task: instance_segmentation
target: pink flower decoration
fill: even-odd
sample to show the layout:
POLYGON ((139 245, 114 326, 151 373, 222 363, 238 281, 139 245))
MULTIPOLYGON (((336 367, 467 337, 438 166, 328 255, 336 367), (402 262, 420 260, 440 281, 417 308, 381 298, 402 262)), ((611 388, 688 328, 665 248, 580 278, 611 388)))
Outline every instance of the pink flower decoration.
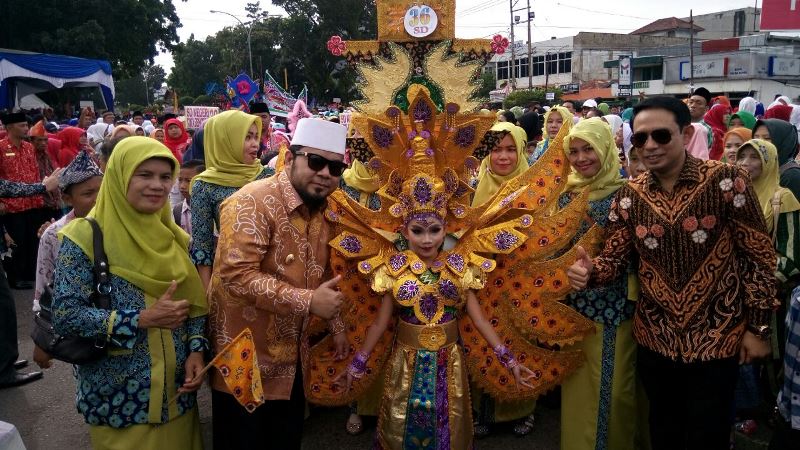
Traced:
POLYGON ((733 200, 734 196, 734 194, 730 191, 726 192, 725 192, 723 197, 726 202, 730 202, 733 200))
POLYGON ((716 224, 716 217, 712 215, 704 216, 701 220, 701 224, 705 229, 709 230, 713 228, 716 224))
POLYGON ((245 95, 249 94, 250 90, 250 84, 243 80, 237 83, 237 90, 240 95, 245 95))
POLYGON ((641 239, 643 239, 646 235, 647 237, 648 231, 649 231, 647 227, 642 225, 638 225, 636 228, 636 235, 641 239))
POLYGON ((655 224, 651 226, 650 230, 653 235, 657 238, 661 238, 664 234, 665 230, 662 226, 658 224, 655 224))
POLYGON ((498 54, 504 54, 506 49, 509 45, 509 40, 499 34, 494 36, 492 40, 491 45, 492 52, 498 54))
POLYGON ((692 232, 696 230, 698 227, 698 222, 696 218, 697 217, 692 216, 685 218, 682 224, 683 228, 688 232, 692 232))
POLYGON ((746 189, 746 184, 743 178, 739 177, 737 177, 734 181, 734 189, 739 193, 743 193, 746 189))
POLYGON ((346 45, 346 41, 342 40, 341 36, 332 36, 327 43, 327 48, 331 54, 336 56, 340 56, 345 53, 347 47, 346 45))

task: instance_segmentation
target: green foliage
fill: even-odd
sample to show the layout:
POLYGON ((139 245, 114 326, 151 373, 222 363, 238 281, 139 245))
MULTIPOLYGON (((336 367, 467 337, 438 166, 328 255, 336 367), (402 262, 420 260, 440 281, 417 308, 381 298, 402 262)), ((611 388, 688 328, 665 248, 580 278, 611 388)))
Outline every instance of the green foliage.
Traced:
POLYGON ((487 71, 482 73, 480 77, 481 82, 481 86, 479 90, 476 95, 477 98, 488 99, 492 90, 495 90, 496 86, 496 79, 493 71, 487 71))
POLYGON ((34 51, 110 60, 116 79, 131 78, 144 69, 158 53, 158 49, 172 49, 178 41, 177 30, 180 23, 172 0, 121 0, 110 2, 103 0, 2 0, 0 4, 0 48, 34 51))
POLYGON ((179 106, 190 106, 194 104, 194 97, 190 96, 182 96, 180 97, 179 98, 179 106))
MULTIPOLYGON (((527 107, 532 102, 537 102, 544 104, 549 101, 546 100, 546 93, 544 89, 540 88, 533 89, 517 90, 510 93, 503 102, 503 107, 506 109, 516 106, 527 107)), ((555 100, 551 102, 559 101, 562 94, 560 90, 551 88, 548 92, 555 92, 555 100)))
POLYGON ((339 97, 347 101, 354 99, 355 75, 352 70, 342 70, 343 58, 330 55, 325 44, 331 35, 338 35, 347 40, 375 39, 377 26, 375 0, 276 0, 271 3, 288 11, 288 17, 269 17, 268 11, 263 11, 258 3, 248 3, 244 12, 249 20, 244 27, 240 25, 228 27, 200 42, 192 37, 186 42, 179 44, 173 53, 175 66, 168 79, 168 84, 182 95, 205 95, 206 84, 210 82, 223 83, 225 76, 235 76, 241 72, 249 72, 247 41, 248 26, 252 23, 251 39, 254 79, 263 79, 265 71, 270 72, 283 85, 285 70, 288 76, 290 93, 298 94, 306 83, 312 95, 324 101, 339 97))
POLYGON ((211 104, 212 98, 209 96, 204 94, 195 98, 193 102, 193 105, 204 106, 210 106, 211 104))
POLYGON ((166 79, 166 75, 164 69, 159 65, 149 67, 142 73, 138 73, 132 77, 125 79, 121 79, 115 80, 116 104, 125 105, 132 103, 143 104, 153 104, 155 96, 155 91, 161 88, 166 79))

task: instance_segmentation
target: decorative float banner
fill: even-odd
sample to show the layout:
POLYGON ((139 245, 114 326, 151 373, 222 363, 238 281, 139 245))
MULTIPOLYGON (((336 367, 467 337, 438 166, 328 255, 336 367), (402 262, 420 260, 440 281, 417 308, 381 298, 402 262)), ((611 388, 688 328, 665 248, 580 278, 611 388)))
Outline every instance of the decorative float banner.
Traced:
POLYGON ((185 115, 187 119, 187 128, 198 129, 201 127, 204 121, 220 112, 219 107, 199 106, 185 106, 185 115))
POLYGON ((267 104, 272 115, 282 117, 287 117, 292 110, 295 103, 298 99, 308 103, 308 90, 306 85, 297 98, 293 97, 289 92, 285 91, 275 79, 267 71, 265 73, 263 89, 264 95, 264 99, 267 104))
POLYGON ((245 73, 241 73, 236 77, 232 79, 229 77, 226 78, 226 93, 231 103, 232 107, 242 109, 245 111, 249 111, 249 102, 259 93, 258 84, 254 81, 245 73))

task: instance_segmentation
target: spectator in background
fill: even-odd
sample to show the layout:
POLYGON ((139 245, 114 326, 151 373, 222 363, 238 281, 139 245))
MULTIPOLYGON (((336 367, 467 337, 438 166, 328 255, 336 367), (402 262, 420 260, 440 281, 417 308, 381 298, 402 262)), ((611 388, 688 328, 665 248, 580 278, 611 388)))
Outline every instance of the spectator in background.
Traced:
POLYGON ((183 201, 173 207, 173 217, 178 225, 191 236, 192 232, 191 223, 191 210, 190 206, 191 200, 190 190, 192 179, 201 173, 205 170, 204 162, 200 160, 188 160, 183 163, 179 172, 178 183, 179 191, 182 197, 183 201))
POLYGON ((165 135, 164 145, 168 147, 178 161, 181 162, 185 151, 191 143, 191 139, 186 131, 183 123, 178 119, 174 118, 166 121, 164 125, 165 135))

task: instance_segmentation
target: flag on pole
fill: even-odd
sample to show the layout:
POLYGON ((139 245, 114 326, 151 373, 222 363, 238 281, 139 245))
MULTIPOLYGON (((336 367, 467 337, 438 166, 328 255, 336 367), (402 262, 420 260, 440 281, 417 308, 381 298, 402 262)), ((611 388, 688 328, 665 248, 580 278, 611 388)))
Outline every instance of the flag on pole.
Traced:
POLYGON ((252 333, 249 328, 245 328, 238 336, 223 349, 219 353, 208 365, 217 368, 229 390, 240 404, 244 406, 247 411, 252 412, 265 401, 252 333))

